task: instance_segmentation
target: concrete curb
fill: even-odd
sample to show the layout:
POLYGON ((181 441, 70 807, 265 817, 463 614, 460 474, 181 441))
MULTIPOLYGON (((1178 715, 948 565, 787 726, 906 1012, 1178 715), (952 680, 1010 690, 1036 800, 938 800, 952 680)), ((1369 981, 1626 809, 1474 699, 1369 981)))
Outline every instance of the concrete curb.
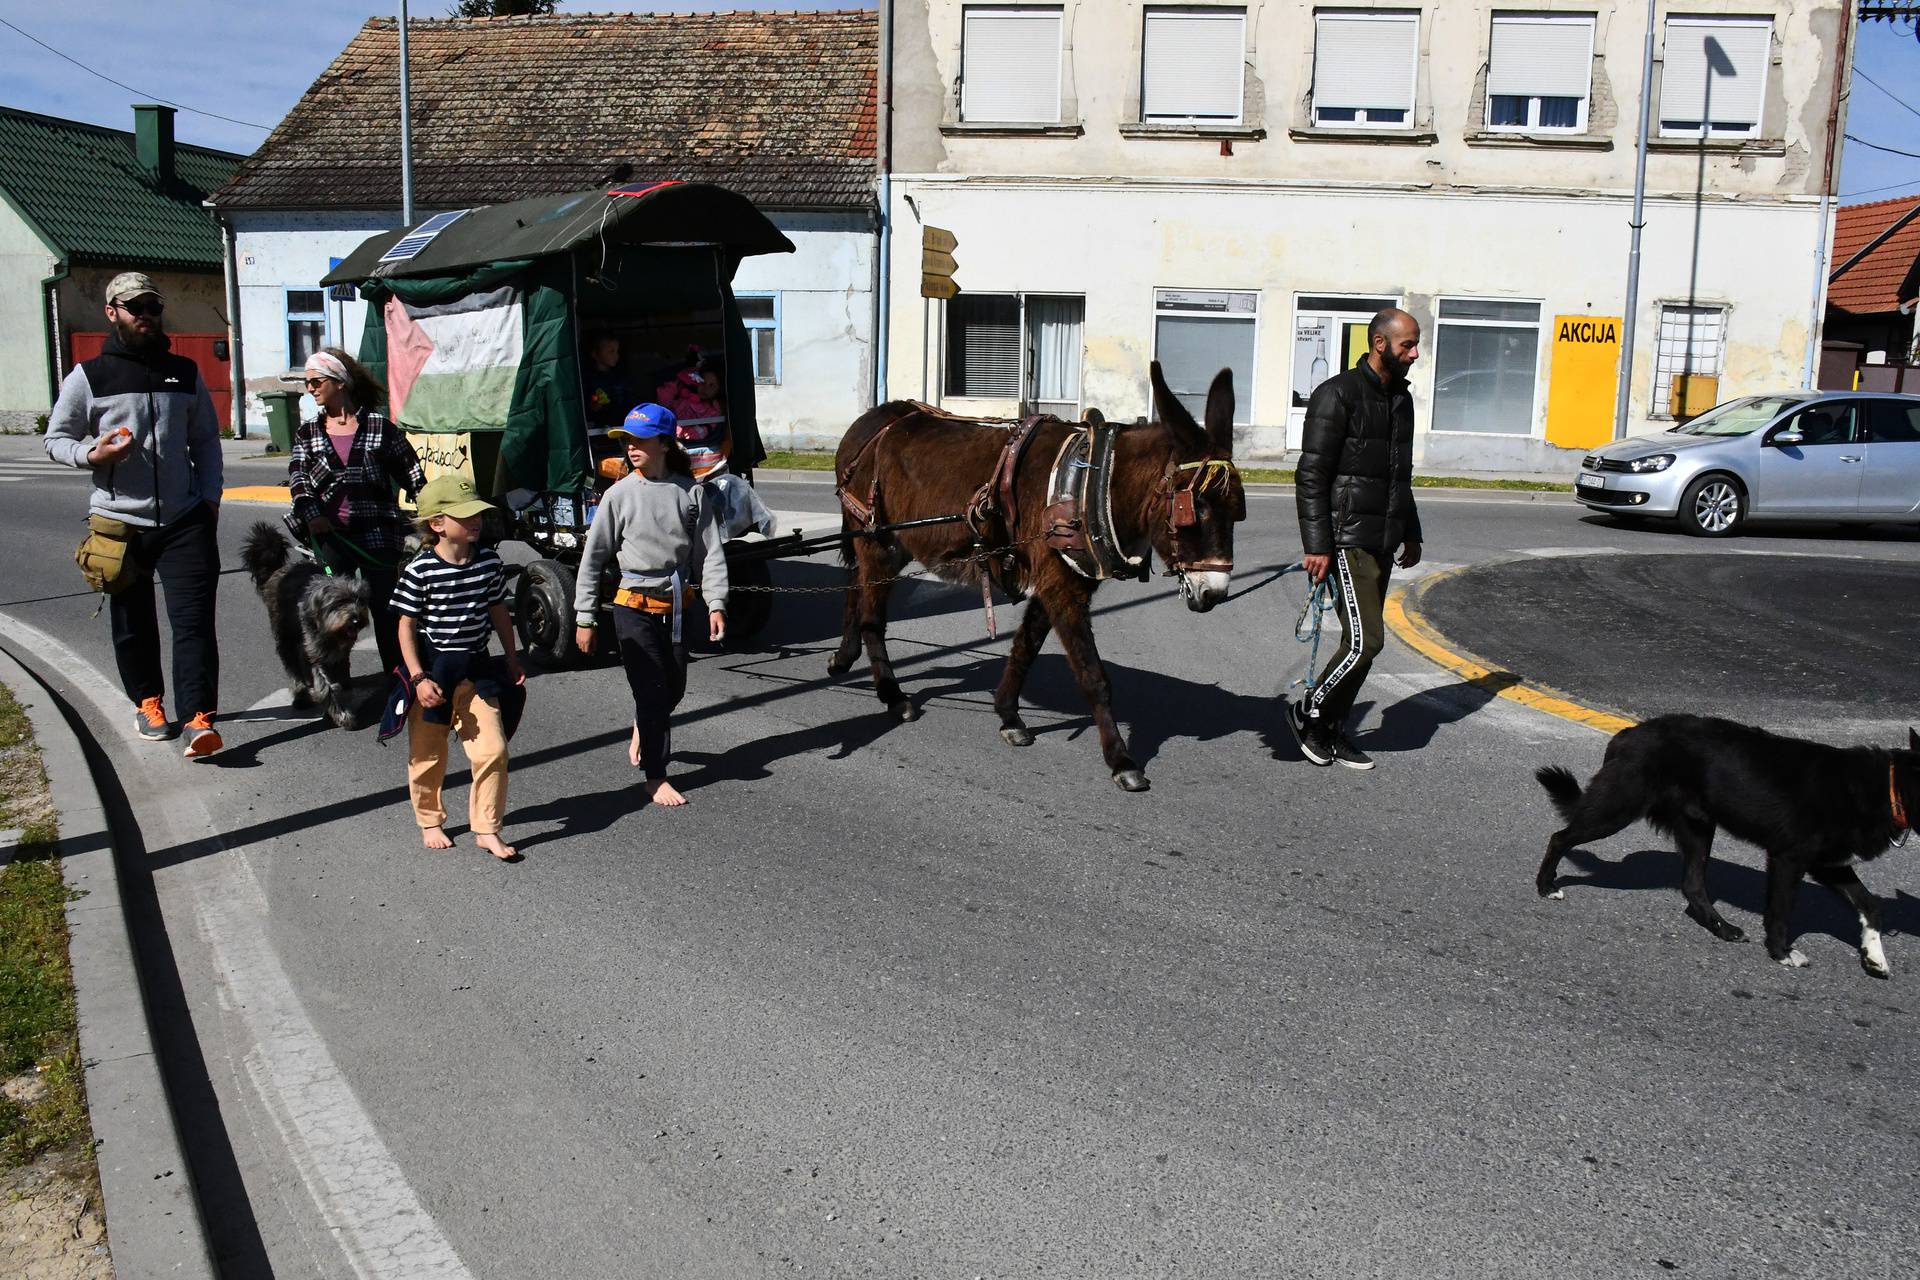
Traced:
POLYGON ((79 740, 52 688, 0 646, 0 677, 29 715, 42 756, 59 822, 59 851, 67 886, 85 895, 66 907, 82 1057, 113 1268, 120 1280, 165 1276, 214 1279, 219 1273, 151 1038, 149 1019, 121 892, 107 814, 79 740))

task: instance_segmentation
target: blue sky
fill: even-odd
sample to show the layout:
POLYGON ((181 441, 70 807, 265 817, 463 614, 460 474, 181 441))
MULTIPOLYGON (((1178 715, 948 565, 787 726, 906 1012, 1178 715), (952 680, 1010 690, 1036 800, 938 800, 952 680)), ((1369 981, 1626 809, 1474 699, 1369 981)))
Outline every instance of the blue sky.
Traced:
MULTIPOLYGON (((0 0, 0 18, 134 89, 132 93, 97 79, 0 26, 0 104, 130 129, 130 103, 157 97, 268 127, 279 120, 370 14, 394 15, 399 4, 371 5, 364 0, 174 0, 140 3, 125 0, 0 0)), ((1857 70, 1891 91, 1886 93, 1856 75, 1847 131, 1886 146, 1920 153, 1920 45, 1909 28, 1873 23, 1862 26, 1857 51, 1857 70)), ((1848 145, 1842 156, 1840 187, 1844 199, 1873 200, 1920 192, 1920 160, 1848 145)), ((621 3, 617 0, 561 0, 560 11, 870 8, 863 0, 684 0, 671 4, 621 3)), ((176 121, 180 140, 242 152, 249 151, 266 135, 262 130, 182 111, 176 121)), ((409 8, 415 17, 443 17, 451 0, 415 0, 409 8)))

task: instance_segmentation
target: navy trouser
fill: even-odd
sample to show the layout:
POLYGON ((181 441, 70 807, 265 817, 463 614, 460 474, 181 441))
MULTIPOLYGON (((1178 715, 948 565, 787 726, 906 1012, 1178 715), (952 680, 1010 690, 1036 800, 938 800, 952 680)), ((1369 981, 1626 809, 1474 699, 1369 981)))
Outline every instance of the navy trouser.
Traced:
POLYGON ((615 635, 634 700, 634 722, 640 733, 641 763, 647 781, 665 779, 670 747, 670 717, 685 693, 687 670, 686 648, 673 640, 671 614, 650 614, 635 608, 616 605, 612 610, 615 635))
POLYGON ((220 568, 214 511, 205 503, 167 526, 145 529, 130 526, 130 551, 140 571, 134 584, 109 597, 112 638, 122 687, 136 705, 147 698, 164 696, 154 581, 156 575, 164 592, 171 634, 175 708, 181 720, 218 709, 219 659, 216 632, 216 597, 220 568))

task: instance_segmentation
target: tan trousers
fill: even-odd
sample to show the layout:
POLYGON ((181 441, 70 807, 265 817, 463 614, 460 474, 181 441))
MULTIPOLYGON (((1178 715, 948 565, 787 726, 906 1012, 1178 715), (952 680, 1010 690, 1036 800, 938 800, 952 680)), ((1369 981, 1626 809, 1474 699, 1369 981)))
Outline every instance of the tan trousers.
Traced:
POLYGON ((477 698, 472 682, 462 682, 452 696, 451 725, 424 722, 417 700, 409 711, 409 779, 410 797, 418 825, 424 829, 444 825, 447 817, 441 795, 449 751, 449 731, 459 735, 472 775, 469 809, 469 830, 474 834, 497 834, 501 830, 508 790, 508 755, 500 708, 496 700, 477 698))

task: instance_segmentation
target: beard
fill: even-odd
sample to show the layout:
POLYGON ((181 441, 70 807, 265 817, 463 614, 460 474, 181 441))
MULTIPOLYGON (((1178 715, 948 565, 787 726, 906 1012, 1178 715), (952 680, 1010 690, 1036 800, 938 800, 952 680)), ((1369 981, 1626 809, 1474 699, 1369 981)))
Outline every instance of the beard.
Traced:
POLYGON ((161 322, 155 318, 143 322, 151 325, 151 329, 143 329, 141 321, 120 319, 116 317, 110 321, 115 333, 123 345, 132 351, 145 352, 158 348, 164 344, 164 332, 161 322))
POLYGON ((1380 351, 1379 356, 1380 366, 1390 380, 1397 380, 1404 381, 1407 373, 1411 366, 1411 362, 1403 362, 1397 359, 1389 351, 1380 351))

